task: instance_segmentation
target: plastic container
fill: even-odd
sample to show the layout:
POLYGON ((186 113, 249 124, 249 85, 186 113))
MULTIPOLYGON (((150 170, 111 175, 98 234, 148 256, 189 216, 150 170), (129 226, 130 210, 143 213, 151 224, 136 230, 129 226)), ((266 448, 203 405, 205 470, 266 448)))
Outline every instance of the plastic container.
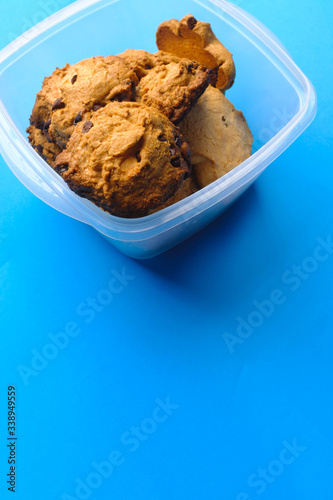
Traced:
POLYGON ((316 95, 311 83, 294 63, 285 49, 272 33, 256 20, 241 9, 224 0, 209 1, 169 0, 165 3, 142 0, 136 3, 128 0, 81 0, 61 10, 24 34, 0 52, 0 150, 8 165, 25 186, 43 201, 69 216, 91 225, 124 254, 137 258, 147 258, 158 254, 177 244, 198 231, 218 216, 253 183, 260 173, 294 141, 312 121, 316 112, 316 95), (38 155, 28 143, 26 129, 36 94, 40 89, 43 79, 55 69, 91 56, 117 54, 128 48, 141 48, 155 53, 155 33, 160 22, 172 18, 180 19, 189 12, 202 21, 210 22, 216 35, 234 55, 237 73, 235 84, 227 95, 237 109, 242 109, 254 136, 254 154, 228 174, 186 199, 155 214, 135 219, 123 219, 110 215, 73 193, 64 182, 38 155))

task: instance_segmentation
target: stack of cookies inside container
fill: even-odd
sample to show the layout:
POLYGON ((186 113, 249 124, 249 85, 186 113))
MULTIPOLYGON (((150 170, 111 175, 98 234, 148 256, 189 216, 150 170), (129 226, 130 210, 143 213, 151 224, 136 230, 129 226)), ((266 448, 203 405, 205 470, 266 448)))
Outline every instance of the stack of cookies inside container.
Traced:
POLYGON ((181 200, 215 181, 250 156, 253 139, 243 114, 236 110, 225 94, 235 81, 235 68, 232 55, 216 37, 208 23, 198 21, 190 14, 179 21, 174 19, 161 23, 156 32, 157 53, 150 53, 143 50, 129 49, 118 55, 92 57, 56 70, 44 80, 41 91, 37 94, 28 129, 30 143, 38 153, 64 180, 72 190, 112 215, 129 218, 146 216, 181 200))

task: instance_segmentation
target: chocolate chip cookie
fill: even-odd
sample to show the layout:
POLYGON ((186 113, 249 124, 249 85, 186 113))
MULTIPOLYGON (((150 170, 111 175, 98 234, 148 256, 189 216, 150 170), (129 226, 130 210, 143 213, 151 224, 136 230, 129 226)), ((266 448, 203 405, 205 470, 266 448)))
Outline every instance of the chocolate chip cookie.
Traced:
POLYGON ((209 84, 212 71, 196 62, 185 59, 179 59, 178 61, 174 60, 166 64, 158 64, 148 71, 146 75, 142 77, 136 90, 136 101, 157 108, 162 112, 175 124, 179 123, 195 103, 205 90, 209 84))
POLYGON ((59 146, 48 139, 46 134, 41 130, 35 127, 34 125, 30 125, 27 130, 29 134, 29 141, 32 146, 41 157, 50 165, 54 168, 54 163, 57 156, 62 150, 59 146))
POLYGON ((153 54, 142 50, 129 49, 121 54, 119 54, 136 74, 139 80, 139 84, 136 90, 136 101, 155 107, 161 111, 172 121, 177 124, 182 119, 204 91, 209 84, 212 73, 208 68, 202 66, 196 62, 185 58, 180 58, 167 52, 159 51, 153 54))
POLYGON ((198 186, 194 178, 191 176, 182 182, 180 186, 173 196, 166 201, 165 203, 150 211, 149 213, 153 213, 157 212, 174 204, 184 199, 193 194, 199 190, 198 186))
POLYGON ((148 214, 150 210, 165 203, 178 189, 191 172, 191 165, 189 149, 178 129, 160 112, 141 103, 129 102, 112 102, 92 114, 76 126, 64 151, 56 159, 55 169, 77 194, 90 200, 111 214, 123 217, 139 217, 148 214))
POLYGON ((118 56, 124 59, 127 64, 134 72, 137 76, 139 80, 143 77, 147 75, 151 69, 157 66, 162 65, 168 64, 171 62, 178 62, 180 58, 172 54, 165 52, 161 51, 154 53, 150 53, 144 50, 136 49, 129 49, 118 55, 118 56))
POLYGON ((43 131, 48 140, 57 144, 60 148, 64 149, 76 125, 82 121, 86 112, 97 109, 112 101, 125 101, 132 100, 138 80, 136 76, 123 59, 115 56, 103 57, 98 56, 83 60, 73 65, 68 64, 62 69, 56 69, 50 77, 45 78, 41 91, 38 93, 30 120, 30 124, 43 131))

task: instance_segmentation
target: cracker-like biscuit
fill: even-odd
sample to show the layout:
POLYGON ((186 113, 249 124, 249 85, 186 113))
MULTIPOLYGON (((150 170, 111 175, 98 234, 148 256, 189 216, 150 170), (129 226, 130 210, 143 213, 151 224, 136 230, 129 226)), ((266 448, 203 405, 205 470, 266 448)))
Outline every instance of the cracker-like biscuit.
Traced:
POLYGON ((176 127, 161 113, 157 110, 136 102, 113 102, 91 114, 91 118, 76 127, 64 151, 57 157, 55 169, 77 194, 90 200, 100 207, 112 214, 122 217, 139 217, 148 214, 150 210, 165 203, 177 190, 186 177, 191 174, 191 166, 189 148, 176 127))
POLYGON ((219 89, 209 86, 205 92, 181 123, 179 127, 190 147, 194 175, 201 189, 228 172, 250 156, 253 142, 253 137, 242 112, 236 110, 233 105, 223 94, 219 89))
POLYGON ((196 60, 202 65, 214 70, 216 83, 212 79, 211 83, 220 89, 224 91, 232 86, 235 78, 235 67, 232 55, 216 37, 213 32, 209 23, 197 21, 190 13, 179 21, 173 19, 161 23, 157 29, 156 38, 156 42, 158 49, 174 54, 180 57, 196 60))

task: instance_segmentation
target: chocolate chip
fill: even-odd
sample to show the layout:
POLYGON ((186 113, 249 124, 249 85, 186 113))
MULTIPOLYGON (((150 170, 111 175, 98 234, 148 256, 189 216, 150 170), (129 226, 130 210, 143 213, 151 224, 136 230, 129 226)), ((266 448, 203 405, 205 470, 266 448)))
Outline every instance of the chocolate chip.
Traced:
POLYGON ((51 118, 50 118, 44 123, 43 130, 46 134, 47 133, 51 123, 51 118))
POLYGON ((121 102, 127 99, 128 95, 129 94, 125 91, 118 94, 111 99, 111 102, 121 102))
POLYGON ((225 122, 226 120, 224 116, 222 116, 222 121, 225 122))
POLYGON ((82 131, 82 133, 86 133, 93 127, 93 123, 91 121, 87 121, 83 126, 82 131))
POLYGON ((148 64, 146 64, 145 67, 146 70, 148 70, 152 69, 152 66, 148 64))
POLYGON ((141 163, 141 156, 139 152, 135 153, 135 157, 139 163, 140 161, 141 163))
POLYGON ((175 143, 177 147, 181 147, 182 142, 181 138, 177 135, 175 137, 175 143))
POLYGON ((84 195, 90 194, 93 192, 92 187, 88 186, 79 186, 77 187, 76 188, 76 192, 81 195, 85 197, 87 197, 84 195))
POLYGON ((193 64, 188 64, 187 67, 188 72, 191 72, 193 68, 193 64))
POLYGON ((77 77, 79 76, 75 75, 74 75, 71 80, 72 85, 77 81, 77 77))
POLYGON ((56 144, 62 148, 60 149, 65 149, 66 147, 66 143, 65 143, 58 138, 56 144))
POLYGON ((69 166, 68 164, 60 164, 62 165, 58 165, 55 167, 55 171, 59 174, 66 172, 68 170, 69 166))
POLYGON ((103 106, 99 104, 95 104, 92 109, 94 110, 92 111, 97 111, 103 106))
POLYGON ((158 137, 158 140, 162 142, 168 141, 167 140, 167 139, 164 134, 160 134, 158 137))
POLYGON ((41 155, 43 152, 43 148, 39 143, 36 148, 39 155, 41 155))
POLYGON ((180 167, 180 157, 178 156, 174 158, 170 161, 170 162, 173 167, 178 167, 176 168, 180 167))
POLYGON ((131 94, 130 99, 134 99, 135 96, 136 86, 134 81, 131 81, 130 84, 130 88, 131 94))
POLYGON ((57 110, 64 108, 65 108, 66 104, 63 102, 61 98, 57 98, 54 103, 52 107, 52 111, 57 110))
POLYGON ((192 16, 188 18, 187 21, 188 28, 192 30, 196 25, 197 24, 197 20, 192 16))
POLYGON ((73 123, 75 124, 73 125, 77 125, 81 120, 82 122, 82 114, 80 111, 75 118, 73 123))

